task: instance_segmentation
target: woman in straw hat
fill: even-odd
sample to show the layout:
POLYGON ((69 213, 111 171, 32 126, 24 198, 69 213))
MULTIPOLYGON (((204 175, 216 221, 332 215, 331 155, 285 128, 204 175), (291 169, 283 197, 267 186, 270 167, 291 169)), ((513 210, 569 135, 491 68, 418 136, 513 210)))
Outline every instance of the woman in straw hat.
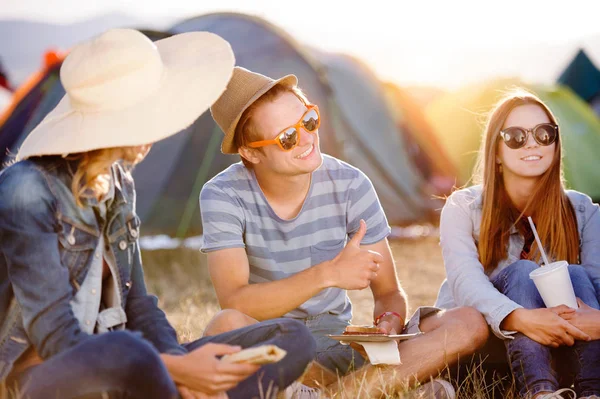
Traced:
POLYGON ((225 397, 236 398, 271 396, 298 378, 314 355, 314 344, 304 326, 292 320, 278 320, 180 345, 175 332, 158 306, 156 298, 146 293, 138 244, 139 220, 135 213, 135 189, 128 169, 142 160, 153 143, 185 129, 220 96, 231 76, 234 60, 229 44, 216 35, 204 32, 184 33, 153 43, 136 30, 116 29, 75 47, 62 65, 61 80, 67 93, 57 107, 33 130, 18 152, 17 162, 0 173, 0 315, 0 378, 28 398, 122 397, 143 398, 173 398, 180 394, 185 398, 225 397), (275 344, 289 353, 281 362, 262 366, 220 362, 218 357, 258 344, 275 344))
MULTIPOLYGON (((441 215, 441 242, 447 277, 441 288, 436 305, 445 308, 470 305, 482 312, 496 336, 503 340, 521 397, 548 398, 572 397, 573 391, 567 388, 559 389, 562 384, 551 364, 552 357, 567 369, 560 377, 573 376, 578 397, 597 398, 600 393, 600 341, 589 341, 592 331, 576 321, 579 312, 564 305, 547 309, 528 273, 539 268, 541 257, 534 239, 534 233, 526 217, 531 216, 550 259, 569 261, 568 271, 577 296, 594 308, 599 307, 596 289, 600 286, 600 209, 587 195, 564 188, 561 165, 561 133, 556 119, 549 108, 532 93, 517 91, 504 97, 491 113, 487 125, 479 159, 479 185, 457 191, 448 198, 441 215)), ((581 309, 589 313, 587 305, 581 309)))

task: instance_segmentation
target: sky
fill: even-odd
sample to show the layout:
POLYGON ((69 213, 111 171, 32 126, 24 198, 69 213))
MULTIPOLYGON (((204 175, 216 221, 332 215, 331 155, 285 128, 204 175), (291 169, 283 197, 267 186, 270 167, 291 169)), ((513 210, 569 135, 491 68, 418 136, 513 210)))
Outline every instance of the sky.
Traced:
POLYGON ((348 53, 364 60, 383 79, 406 85, 429 85, 451 88, 497 76, 513 77, 545 83, 554 80, 580 46, 587 48, 593 60, 600 66, 600 1, 528 0, 477 1, 465 0, 439 1, 363 1, 305 0, 299 1, 235 0, 0 0, 0 19, 26 19, 65 24, 112 12, 130 14, 157 28, 166 28, 174 21, 200 14, 219 11, 237 11, 260 16, 284 29, 302 43, 324 50, 348 53))

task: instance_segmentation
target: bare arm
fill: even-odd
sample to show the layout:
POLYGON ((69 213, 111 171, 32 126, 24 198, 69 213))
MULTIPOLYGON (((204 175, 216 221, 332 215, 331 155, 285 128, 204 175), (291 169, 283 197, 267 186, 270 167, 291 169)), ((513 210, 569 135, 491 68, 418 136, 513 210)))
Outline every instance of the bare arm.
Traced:
POLYGON ((364 246, 361 248, 366 249, 379 253, 383 256, 383 262, 379 263, 380 268, 376 277, 371 282, 371 288, 374 298, 374 311, 373 315, 374 319, 385 312, 397 312, 401 317, 401 319, 392 315, 383 317, 379 323, 380 327, 385 328, 387 332, 391 332, 392 327, 399 334, 403 329, 407 313, 407 299, 405 293, 398 282, 394 260, 387 239, 385 239, 371 245, 364 246))
POLYGON ((231 248, 208 253, 208 265, 210 274, 221 308, 230 308, 238 310, 258 320, 263 320, 280 317, 299 306, 328 286, 323 276, 321 264, 303 271, 281 280, 256 284, 249 284, 249 264, 245 249, 241 248, 231 248))
POLYGON ((321 263, 282 280, 249 285, 249 263, 245 250, 240 248, 231 248, 208 253, 208 265, 211 278, 221 307, 236 309, 258 320, 263 320, 280 317, 293 310, 324 289, 330 287, 337 287, 345 289, 362 289, 367 287, 383 259, 380 254, 358 247, 366 231, 366 225, 362 220, 361 228, 338 255, 333 260, 321 263))

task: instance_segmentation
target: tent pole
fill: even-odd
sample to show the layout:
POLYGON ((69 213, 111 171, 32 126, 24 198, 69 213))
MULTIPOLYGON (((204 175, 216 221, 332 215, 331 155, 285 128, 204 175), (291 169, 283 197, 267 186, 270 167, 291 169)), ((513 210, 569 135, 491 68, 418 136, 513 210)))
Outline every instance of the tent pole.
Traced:
POLYGON ((205 152, 192 189, 189 197, 186 203, 185 208, 178 227, 176 235, 177 238, 184 238, 190 226, 192 217, 199 200, 199 195, 203 185, 205 182, 211 165, 218 150, 222 135, 219 128, 215 125, 209 142, 205 152))

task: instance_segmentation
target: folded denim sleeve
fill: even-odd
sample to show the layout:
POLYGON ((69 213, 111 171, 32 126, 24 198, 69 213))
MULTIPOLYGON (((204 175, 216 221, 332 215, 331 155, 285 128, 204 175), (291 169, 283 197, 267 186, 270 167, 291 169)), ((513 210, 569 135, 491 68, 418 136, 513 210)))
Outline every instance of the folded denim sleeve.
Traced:
POLYGON ((590 277, 595 288, 596 292, 600 292, 600 209, 599 205, 594 203, 588 195, 580 194, 581 197, 579 206, 584 208, 584 212, 581 238, 581 252, 580 250, 581 263, 590 277))
POLYGON ((55 198, 41 172, 26 162, 13 165, 0 175, 0 251, 6 262, 9 280, 22 314, 23 326, 31 343, 42 358, 46 359, 63 351, 90 337, 82 330, 69 304, 74 293, 69 281, 69 270, 61 263, 58 242, 55 198))
POLYGON ((440 242, 449 286, 457 306, 468 306, 477 309, 485 318, 495 335, 503 339, 511 339, 514 332, 500 330, 500 325, 504 318, 513 311, 522 307, 497 290, 484 272, 483 266, 480 262, 478 252, 473 235, 474 227, 468 209, 468 200, 464 192, 458 191, 449 197, 441 213, 440 228, 440 242))

